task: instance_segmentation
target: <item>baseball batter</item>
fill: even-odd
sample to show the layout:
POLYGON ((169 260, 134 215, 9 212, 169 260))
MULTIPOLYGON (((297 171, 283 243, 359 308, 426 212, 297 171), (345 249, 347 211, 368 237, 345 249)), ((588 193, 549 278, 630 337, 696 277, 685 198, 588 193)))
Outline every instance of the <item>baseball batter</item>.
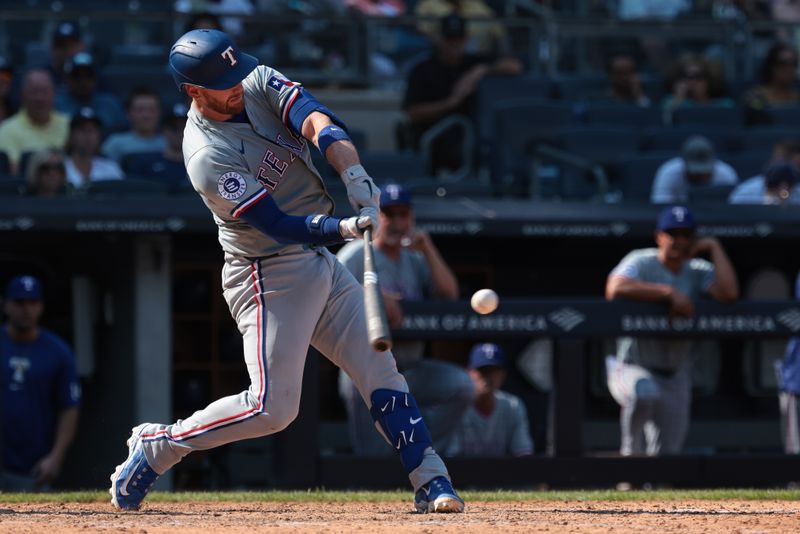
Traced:
POLYGON ((245 392, 221 399, 173 424, 143 423, 133 428, 128 443, 129 455, 111 476, 112 505, 121 509, 137 509, 156 479, 192 451, 213 448, 230 442, 272 434, 284 429, 297 416, 305 357, 309 343, 349 374, 373 415, 377 428, 398 452, 415 491, 415 509, 420 512, 462 512, 465 505, 452 487, 445 465, 431 446, 431 437, 404 379, 397 371, 392 354, 373 352, 368 341, 361 286, 324 246, 362 237, 363 229, 377 226, 379 191, 362 166, 343 122, 304 88, 239 50, 226 33, 206 29, 190 31, 177 40, 170 52, 169 65, 178 87, 193 98, 182 145, 189 179, 213 215, 225 258, 222 276, 223 294, 243 336, 245 361, 252 384, 245 392), (340 219, 333 217, 334 204, 310 158, 311 142, 341 175, 356 216, 340 219))

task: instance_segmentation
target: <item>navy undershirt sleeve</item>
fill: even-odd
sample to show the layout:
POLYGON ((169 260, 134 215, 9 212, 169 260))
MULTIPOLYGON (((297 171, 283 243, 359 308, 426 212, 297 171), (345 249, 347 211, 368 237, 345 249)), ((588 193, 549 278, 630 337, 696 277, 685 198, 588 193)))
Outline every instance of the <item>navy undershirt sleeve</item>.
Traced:
POLYGON ((302 244, 329 245, 341 243, 345 241, 339 232, 339 219, 334 217, 320 214, 305 216, 293 216, 282 212, 270 195, 266 195, 240 215, 241 219, 282 244, 302 244))

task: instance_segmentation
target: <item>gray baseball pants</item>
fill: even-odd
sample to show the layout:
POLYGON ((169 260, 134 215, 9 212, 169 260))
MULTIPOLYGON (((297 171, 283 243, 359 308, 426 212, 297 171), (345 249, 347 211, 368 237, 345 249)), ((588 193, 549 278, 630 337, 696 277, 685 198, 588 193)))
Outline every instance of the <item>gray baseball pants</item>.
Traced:
MULTIPOLYGON (((298 414, 302 377, 308 346, 312 345, 351 377, 366 404, 371 406, 370 393, 381 388, 408 392, 408 385, 397 369, 392 354, 373 351, 368 341, 363 303, 363 288, 327 249, 305 250, 294 247, 282 254, 255 261, 227 255, 222 275, 224 296, 243 337, 245 361, 250 378, 250 388, 238 394, 220 399, 184 419, 170 425, 148 424, 140 434, 146 458, 156 472, 163 473, 192 451, 210 449, 230 442, 272 434, 286 428, 298 414)), ((422 463, 408 475, 415 491, 437 476, 449 476, 440 457, 430 446, 425 452, 422 463)))

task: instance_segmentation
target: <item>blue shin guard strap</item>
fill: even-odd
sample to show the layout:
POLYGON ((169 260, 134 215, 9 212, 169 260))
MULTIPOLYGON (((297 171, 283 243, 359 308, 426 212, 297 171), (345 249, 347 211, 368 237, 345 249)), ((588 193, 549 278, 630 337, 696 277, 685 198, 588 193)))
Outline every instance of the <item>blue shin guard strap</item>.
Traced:
POLYGON ((413 397, 410 393, 386 389, 379 389, 372 392, 371 396, 372 406, 370 410, 373 419, 378 422, 394 448, 399 452, 403 466, 409 474, 422 463, 425 450, 431 446, 431 436, 420 414, 419 410, 413 397))

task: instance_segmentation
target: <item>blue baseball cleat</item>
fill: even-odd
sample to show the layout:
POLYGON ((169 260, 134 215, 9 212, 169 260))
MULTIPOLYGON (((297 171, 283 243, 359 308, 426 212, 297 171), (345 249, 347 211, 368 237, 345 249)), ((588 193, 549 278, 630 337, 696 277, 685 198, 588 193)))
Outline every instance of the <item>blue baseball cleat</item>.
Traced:
POLYGON ((425 485, 416 492, 414 500, 415 508, 418 513, 426 513, 430 512, 441 513, 459 513, 464 511, 465 503, 457 494, 449 480, 443 476, 439 476, 425 485))
POLYGON ((142 424, 132 429, 131 437, 126 441, 130 452, 127 458, 122 464, 118 465, 110 478, 112 484, 109 490, 112 504, 117 508, 123 510, 137 510, 148 492, 159 476, 150 466, 145 457, 139 436, 146 424, 142 424))

